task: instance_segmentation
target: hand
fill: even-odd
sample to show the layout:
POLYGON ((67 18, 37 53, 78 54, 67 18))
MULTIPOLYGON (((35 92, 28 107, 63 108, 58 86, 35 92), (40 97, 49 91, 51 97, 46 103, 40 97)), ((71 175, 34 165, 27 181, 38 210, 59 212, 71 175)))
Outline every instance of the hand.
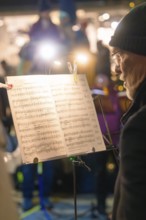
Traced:
POLYGON ((0 88, 12 89, 13 85, 12 84, 8 84, 0 83, 0 88))

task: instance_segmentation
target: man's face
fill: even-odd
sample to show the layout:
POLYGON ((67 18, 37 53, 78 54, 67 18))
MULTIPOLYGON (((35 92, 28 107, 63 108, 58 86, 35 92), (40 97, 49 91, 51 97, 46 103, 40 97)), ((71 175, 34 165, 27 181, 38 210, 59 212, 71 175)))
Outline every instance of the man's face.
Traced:
POLYGON ((127 64, 129 67, 130 59, 130 58, 128 54, 121 50, 115 49, 113 49, 112 54, 113 60, 114 58, 115 66, 115 73, 119 76, 120 80, 124 81, 124 86, 126 86, 126 81, 128 80, 126 80, 129 73, 128 74, 127 64))
POLYGON ((132 100, 137 89, 142 82, 146 77, 146 56, 144 56, 132 53, 115 48, 114 48, 112 52, 112 57, 114 57, 115 65, 115 71, 119 77, 124 83, 124 86, 126 90, 128 98, 132 100))
POLYGON ((118 49, 114 48, 112 52, 112 57, 114 58, 115 66, 115 72, 123 82, 123 84, 126 90, 127 94, 127 96, 131 99, 130 95, 129 95, 132 84, 134 83, 133 80, 130 79, 135 77, 133 71, 136 65, 137 61, 135 59, 135 55, 134 57, 131 53, 118 49))

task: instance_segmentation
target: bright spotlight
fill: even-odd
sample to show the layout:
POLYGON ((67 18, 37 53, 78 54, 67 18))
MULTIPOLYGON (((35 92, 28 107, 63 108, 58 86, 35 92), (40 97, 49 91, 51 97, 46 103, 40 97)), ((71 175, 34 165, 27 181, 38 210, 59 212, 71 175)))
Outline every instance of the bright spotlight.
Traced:
POLYGON ((80 53, 76 55, 76 60, 78 63, 85 64, 87 63, 89 58, 87 54, 81 53, 80 53))
POLYGON ((56 49, 55 45, 54 45, 50 43, 51 44, 45 43, 44 43, 40 45, 38 51, 40 57, 45 60, 50 60, 55 57, 57 49, 56 49))
POLYGON ((61 61, 57 60, 55 60, 54 63, 55 66, 61 66, 62 65, 61 61))

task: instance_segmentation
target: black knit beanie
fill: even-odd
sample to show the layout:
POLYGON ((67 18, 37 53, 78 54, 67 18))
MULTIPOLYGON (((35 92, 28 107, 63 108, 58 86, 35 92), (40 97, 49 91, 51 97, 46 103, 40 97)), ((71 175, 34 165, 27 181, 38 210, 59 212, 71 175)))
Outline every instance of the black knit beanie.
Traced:
POLYGON ((39 0, 38 3, 38 7, 40 12, 49 11, 51 7, 50 1, 48 0, 39 0))
POLYGON ((137 54, 146 56, 146 3, 142 3, 131 10, 120 22, 116 29, 114 34, 111 39, 109 43, 110 46, 119 48, 123 50, 131 52, 137 54))

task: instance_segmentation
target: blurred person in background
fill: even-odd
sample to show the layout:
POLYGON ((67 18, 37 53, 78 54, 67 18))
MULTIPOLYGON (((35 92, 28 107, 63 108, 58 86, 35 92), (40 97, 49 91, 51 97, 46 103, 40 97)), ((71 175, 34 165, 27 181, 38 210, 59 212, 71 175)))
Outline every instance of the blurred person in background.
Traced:
POLYGON ((97 40, 97 70, 96 68, 97 74, 105 74, 109 79, 111 76, 111 68, 110 55, 110 51, 107 45, 106 47, 103 42, 101 41, 103 40, 99 40, 98 42, 97 40))
POLYGON ((115 190, 113 211, 112 220, 144 220, 146 217, 146 210, 145 206, 146 196, 146 162, 145 158, 146 154, 146 3, 141 3, 124 16, 117 27, 109 43, 112 48, 112 55, 115 60, 115 71, 120 78, 124 82, 124 86, 126 90, 127 96, 132 102, 127 112, 123 115, 122 120, 123 127, 122 129, 119 146, 120 148, 120 165, 115 190))
MULTIPOLYGON (((92 87, 95 75, 96 69, 96 58, 94 54, 90 51, 90 44, 86 33, 86 29, 88 25, 88 21, 86 20, 77 21, 76 25, 72 25, 71 21, 70 16, 66 11, 60 11, 59 17, 60 19, 60 25, 61 41, 64 46, 64 50, 66 53, 66 64, 69 60, 72 64, 75 60, 76 61, 78 69, 78 73, 81 74, 86 74, 89 87, 92 87)), ((64 72, 68 72, 67 68, 64 72)))
MULTIPOLYGON (((42 44, 52 45, 54 42, 55 46, 60 43, 60 34, 57 26, 52 21, 50 15, 50 8, 51 6, 49 0, 39 0, 39 19, 33 24, 28 33, 30 39, 29 43, 24 46, 20 52, 20 56, 21 62, 19 68, 19 74, 44 74, 49 73, 48 69, 50 64, 48 60, 43 60, 38 51, 39 46, 42 46, 42 44), (29 60, 29 65, 24 68, 29 60)), ((34 200, 34 191, 36 188, 36 179, 39 186, 39 197, 41 205, 46 208, 52 208, 53 205, 49 198, 51 194, 52 190, 52 186, 54 178, 54 165, 53 161, 47 161, 40 164, 33 164, 21 165, 20 169, 23 175, 23 180, 21 186, 23 197, 22 208, 24 212, 30 209, 35 205, 34 200), (42 172, 39 176, 39 170, 42 170, 42 172), (41 178, 41 183, 39 182, 41 178)), ((44 51, 44 53, 51 53, 49 50, 48 51, 44 51)))
POLYGON ((83 25, 83 23, 74 25, 74 26, 72 25, 70 15, 65 11, 60 11, 59 17, 60 21, 60 30, 62 42, 66 48, 69 54, 70 53, 71 53, 77 49, 88 49, 89 51, 89 43, 85 30, 86 26, 85 22, 83 25))
POLYGON ((49 60, 44 60, 41 54, 40 53, 41 47, 45 49, 44 54, 47 53, 51 53, 49 48, 47 52, 46 50, 49 46, 53 46, 58 48, 58 54, 61 49, 60 34, 59 29, 57 25, 52 22, 50 15, 51 5, 49 1, 50 0, 39 0, 38 9, 39 7, 39 17, 37 21, 32 25, 30 29, 27 33, 30 39, 28 43, 23 46, 19 53, 20 59, 20 63, 18 67, 18 75, 25 74, 42 74, 42 73, 46 74, 51 64, 49 58, 47 59, 49 60))
POLYGON ((59 34, 58 26, 53 23, 50 16, 51 5, 48 0, 39 0, 39 6, 38 4, 39 10, 39 17, 38 19, 31 27, 28 34, 29 34, 30 40, 35 42, 44 41, 60 41, 59 34))
POLYGON ((39 202, 42 207, 48 209, 49 209, 53 208, 53 204, 50 199, 51 194, 52 195, 54 176, 54 161, 45 161, 47 162, 43 162, 40 164, 30 164, 22 165, 20 169, 23 175, 23 180, 21 184, 21 188, 23 197, 22 207, 23 211, 26 211, 34 207, 36 203, 34 200, 34 191, 37 189, 39 198, 39 202), (41 171, 43 172, 39 173, 39 169, 43 170, 41 171), (35 186, 38 185, 38 188, 35 186))

